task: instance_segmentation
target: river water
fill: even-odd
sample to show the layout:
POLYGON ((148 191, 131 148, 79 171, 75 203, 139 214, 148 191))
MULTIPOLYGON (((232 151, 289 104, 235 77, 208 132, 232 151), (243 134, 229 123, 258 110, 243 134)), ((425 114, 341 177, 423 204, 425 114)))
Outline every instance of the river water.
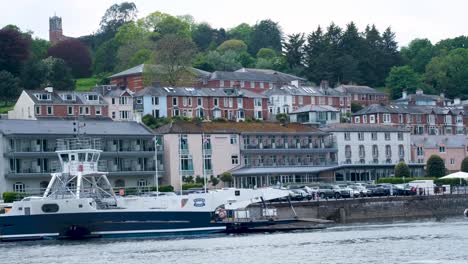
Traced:
POLYGON ((468 219, 459 217, 440 220, 427 219, 402 222, 341 225, 321 230, 302 232, 236 235, 214 235, 198 237, 155 239, 102 239, 82 241, 48 241, 0 243, 0 263, 32 263, 36 264, 65 263, 69 264, 100 263, 182 263, 186 264, 197 263, 234 263, 238 264, 271 263, 382 263, 410 263, 414 264, 429 263, 443 263, 464 264, 468 263, 468 219))

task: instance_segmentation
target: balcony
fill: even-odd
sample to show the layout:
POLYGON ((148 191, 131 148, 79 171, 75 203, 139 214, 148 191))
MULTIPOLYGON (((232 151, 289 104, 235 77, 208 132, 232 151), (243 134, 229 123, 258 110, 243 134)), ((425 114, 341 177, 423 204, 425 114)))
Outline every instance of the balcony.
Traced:
POLYGON ((309 167, 318 166, 334 166, 338 164, 335 160, 328 159, 306 160, 287 159, 285 160, 281 159, 273 160, 263 159, 265 160, 257 159, 250 159, 244 167, 298 167, 311 166, 309 167))

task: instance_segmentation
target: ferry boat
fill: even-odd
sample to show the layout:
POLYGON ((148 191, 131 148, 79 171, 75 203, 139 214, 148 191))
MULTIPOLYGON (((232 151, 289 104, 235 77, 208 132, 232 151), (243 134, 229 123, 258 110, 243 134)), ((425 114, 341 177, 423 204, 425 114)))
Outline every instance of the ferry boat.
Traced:
POLYGON ((28 197, 13 203, 10 209, 5 213, 0 215, 0 241, 47 239, 78 239, 99 237, 146 236, 221 232, 226 229, 226 222, 222 220, 232 211, 243 209, 252 204, 284 197, 290 195, 287 191, 269 188, 249 189, 238 189, 232 188, 185 195, 159 196, 154 197, 128 196, 116 196, 112 187, 107 177, 107 173, 98 170, 98 163, 101 152, 100 139, 76 137, 68 139, 60 139, 57 143, 57 152, 61 167, 61 172, 51 174, 51 179, 42 197, 28 197), (71 182, 76 183, 76 189, 70 187, 71 182))

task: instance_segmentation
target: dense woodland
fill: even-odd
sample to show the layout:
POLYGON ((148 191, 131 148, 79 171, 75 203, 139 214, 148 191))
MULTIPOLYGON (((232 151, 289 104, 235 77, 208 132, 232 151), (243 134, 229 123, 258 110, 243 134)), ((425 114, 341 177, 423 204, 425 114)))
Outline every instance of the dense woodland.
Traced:
POLYGON ((158 77, 164 82, 175 86, 187 67, 194 67, 208 71, 230 71, 245 67, 267 68, 290 73, 305 77, 313 84, 317 84, 322 80, 328 80, 331 85, 346 84, 350 83, 388 89, 393 98, 399 98, 403 89, 413 92, 420 87, 428 93, 444 93, 449 97, 468 98, 468 37, 464 36, 443 40, 435 44, 426 39, 415 39, 406 47, 399 48, 390 26, 382 33, 372 24, 360 31, 352 21, 343 28, 333 23, 325 27, 311 28, 311 32, 285 35, 278 23, 268 19, 259 21, 254 25, 243 23, 231 29, 214 28, 207 23, 197 23, 190 15, 176 16, 159 12, 137 19, 138 10, 134 3, 125 2, 108 8, 94 34, 67 40, 51 45, 48 41, 32 37, 33 33, 25 31, 13 25, 4 26, 0 31, 0 102, 14 101, 22 89, 36 89, 49 86, 59 89, 74 89, 75 79, 93 77, 102 83, 106 82, 106 76, 143 63, 160 64, 164 69, 158 77))

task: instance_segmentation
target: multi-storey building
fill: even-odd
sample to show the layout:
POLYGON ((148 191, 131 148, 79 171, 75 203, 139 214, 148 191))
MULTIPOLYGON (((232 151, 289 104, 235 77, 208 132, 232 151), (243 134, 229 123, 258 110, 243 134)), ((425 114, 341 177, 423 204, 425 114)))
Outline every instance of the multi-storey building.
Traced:
POLYGON ((331 106, 325 105, 306 105, 290 113, 289 114, 289 122, 295 122, 312 125, 319 126, 334 124, 341 122, 341 112, 337 109, 331 106))
POLYGON ((306 79, 296 76, 271 70, 243 68, 233 72, 223 71, 216 71, 211 74, 208 79, 203 85, 204 87, 217 88, 237 88, 248 89, 260 93, 270 88, 278 86, 289 85, 293 82, 298 85, 306 83, 306 79))
POLYGON ((373 88, 367 86, 349 85, 340 85, 334 89, 349 96, 351 102, 359 105, 366 106, 373 104, 387 104, 389 100, 388 95, 385 93, 377 90, 373 88))
POLYGON ((279 182, 284 183, 301 183, 334 180, 333 168, 337 165, 336 158, 337 149, 331 134, 320 130, 296 123, 285 124, 269 122, 256 123, 192 122, 182 122, 178 121, 156 129, 156 133, 163 135, 165 148, 165 159, 169 184, 180 187, 182 176, 216 176, 228 171, 234 176, 234 185, 240 187, 247 187, 275 185, 279 182))
POLYGON ((413 176, 423 175, 423 164, 415 164, 411 161, 410 134, 408 130, 389 126, 365 124, 334 124, 322 130, 333 133, 337 144, 338 152, 338 161, 341 166, 336 171, 336 181, 369 181, 376 180, 382 177, 388 177, 394 175, 394 168, 396 164, 402 161, 409 165, 413 176))
MULTIPOLYGON (((153 71, 157 71, 157 65, 147 64, 141 64, 134 67, 115 74, 110 76, 109 77, 111 84, 119 86, 123 86, 131 90, 131 91, 136 92, 145 88, 144 81, 144 74, 151 75, 153 71)), ((194 86, 196 87, 201 85, 206 82, 209 77, 210 73, 205 71, 194 68, 189 68, 192 75, 190 78, 181 81, 183 85, 194 86)), ((151 79, 150 76, 148 76, 148 79, 151 79)))
POLYGON ((48 118, 53 117, 68 118, 80 116, 95 118, 107 118, 108 114, 108 106, 101 95, 96 92, 59 91, 55 91, 51 86, 42 90, 23 90, 15 105, 13 110, 9 111, 8 116, 9 119, 28 119, 33 120, 41 118, 48 118))
POLYGON ((353 114, 352 122, 358 124, 383 124, 398 127, 404 127, 410 130, 412 134, 419 135, 440 135, 465 134, 468 123, 468 119, 462 106, 439 107, 435 106, 421 106, 399 105, 385 105, 373 104, 353 114))
POLYGON ((166 117, 168 116, 167 111, 167 94, 166 90, 159 87, 147 87, 139 91, 134 94, 134 106, 135 114, 142 117, 146 115, 151 115, 156 118, 166 117))
POLYGON ((249 118, 262 120, 268 118, 267 103, 267 97, 245 89, 223 88, 224 89, 206 88, 183 88, 165 87, 163 88, 167 93, 167 115, 170 117, 178 116, 193 117, 198 117, 204 119, 209 119, 224 118, 230 120, 240 121, 249 118))
POLYGON ((406 90, 402 92, 402 97, 393 101, 395 104, 412 105, 419 105, 440 106, 446 106, 450 104, 451 100, 445 97, 443 93, 438 96, 439 95, 430 95, 424 94, 423 90, 421 89, 417 89, 415 94, 408 94, 406 90))
POLYGON ((112 120, 119 121, 139 121, 134 114, 134 92, 125 87, 113 85, 103 85, 94 87, 94 91, 102 95, 104 99, 108 106, 108 115, 112 120))
POLYGON ((268 104, 270 118, 274 118, 277 114, 284 113, 289 113, 308 105, 316 106, 331 106, 339 110, 343 113, 350 112, 351 108, 349 97, 342 93, 334 89, 330 88, 325 84, 320 87, 299 86, 299 87, 290 85, 286 86, 276 87, 269 89, 262 94, 266 95, 269 99, 268 104))
MULTIPOLYGON (((155 137, 152 132, 144 126, 135 122, 115 122, 108 120, 88 120, 82 123, 74 121, 62 120, 0 120, 0 154, 1 159, 0 166, 0 193, 7 191, 26 192, 38 194, 44 191, 51 177, 50 173, 62 170, 55 151, 57 139, 76 136, 75 130, 78 130, 87 137, 101 138, 102 152, 99 165, 101 171, 107 171, 112 185, 116 187, 142 187, 153 185, 156 173, 155 166, 155 137)), ((158 177, 162 177, 164 173, 163 158, 163 144, 159 141, 157 154, 158 168, 158 177)))
POLYGON ((452 172, 460 171, 462 160, 466 157, 468 157, 468 137, 464 135, 426 136, 415 135, 411 137, 411 159, 417 163, 426 164, 430 156, 435 154, 439 156, 444 160, 446 169, 452 172))

